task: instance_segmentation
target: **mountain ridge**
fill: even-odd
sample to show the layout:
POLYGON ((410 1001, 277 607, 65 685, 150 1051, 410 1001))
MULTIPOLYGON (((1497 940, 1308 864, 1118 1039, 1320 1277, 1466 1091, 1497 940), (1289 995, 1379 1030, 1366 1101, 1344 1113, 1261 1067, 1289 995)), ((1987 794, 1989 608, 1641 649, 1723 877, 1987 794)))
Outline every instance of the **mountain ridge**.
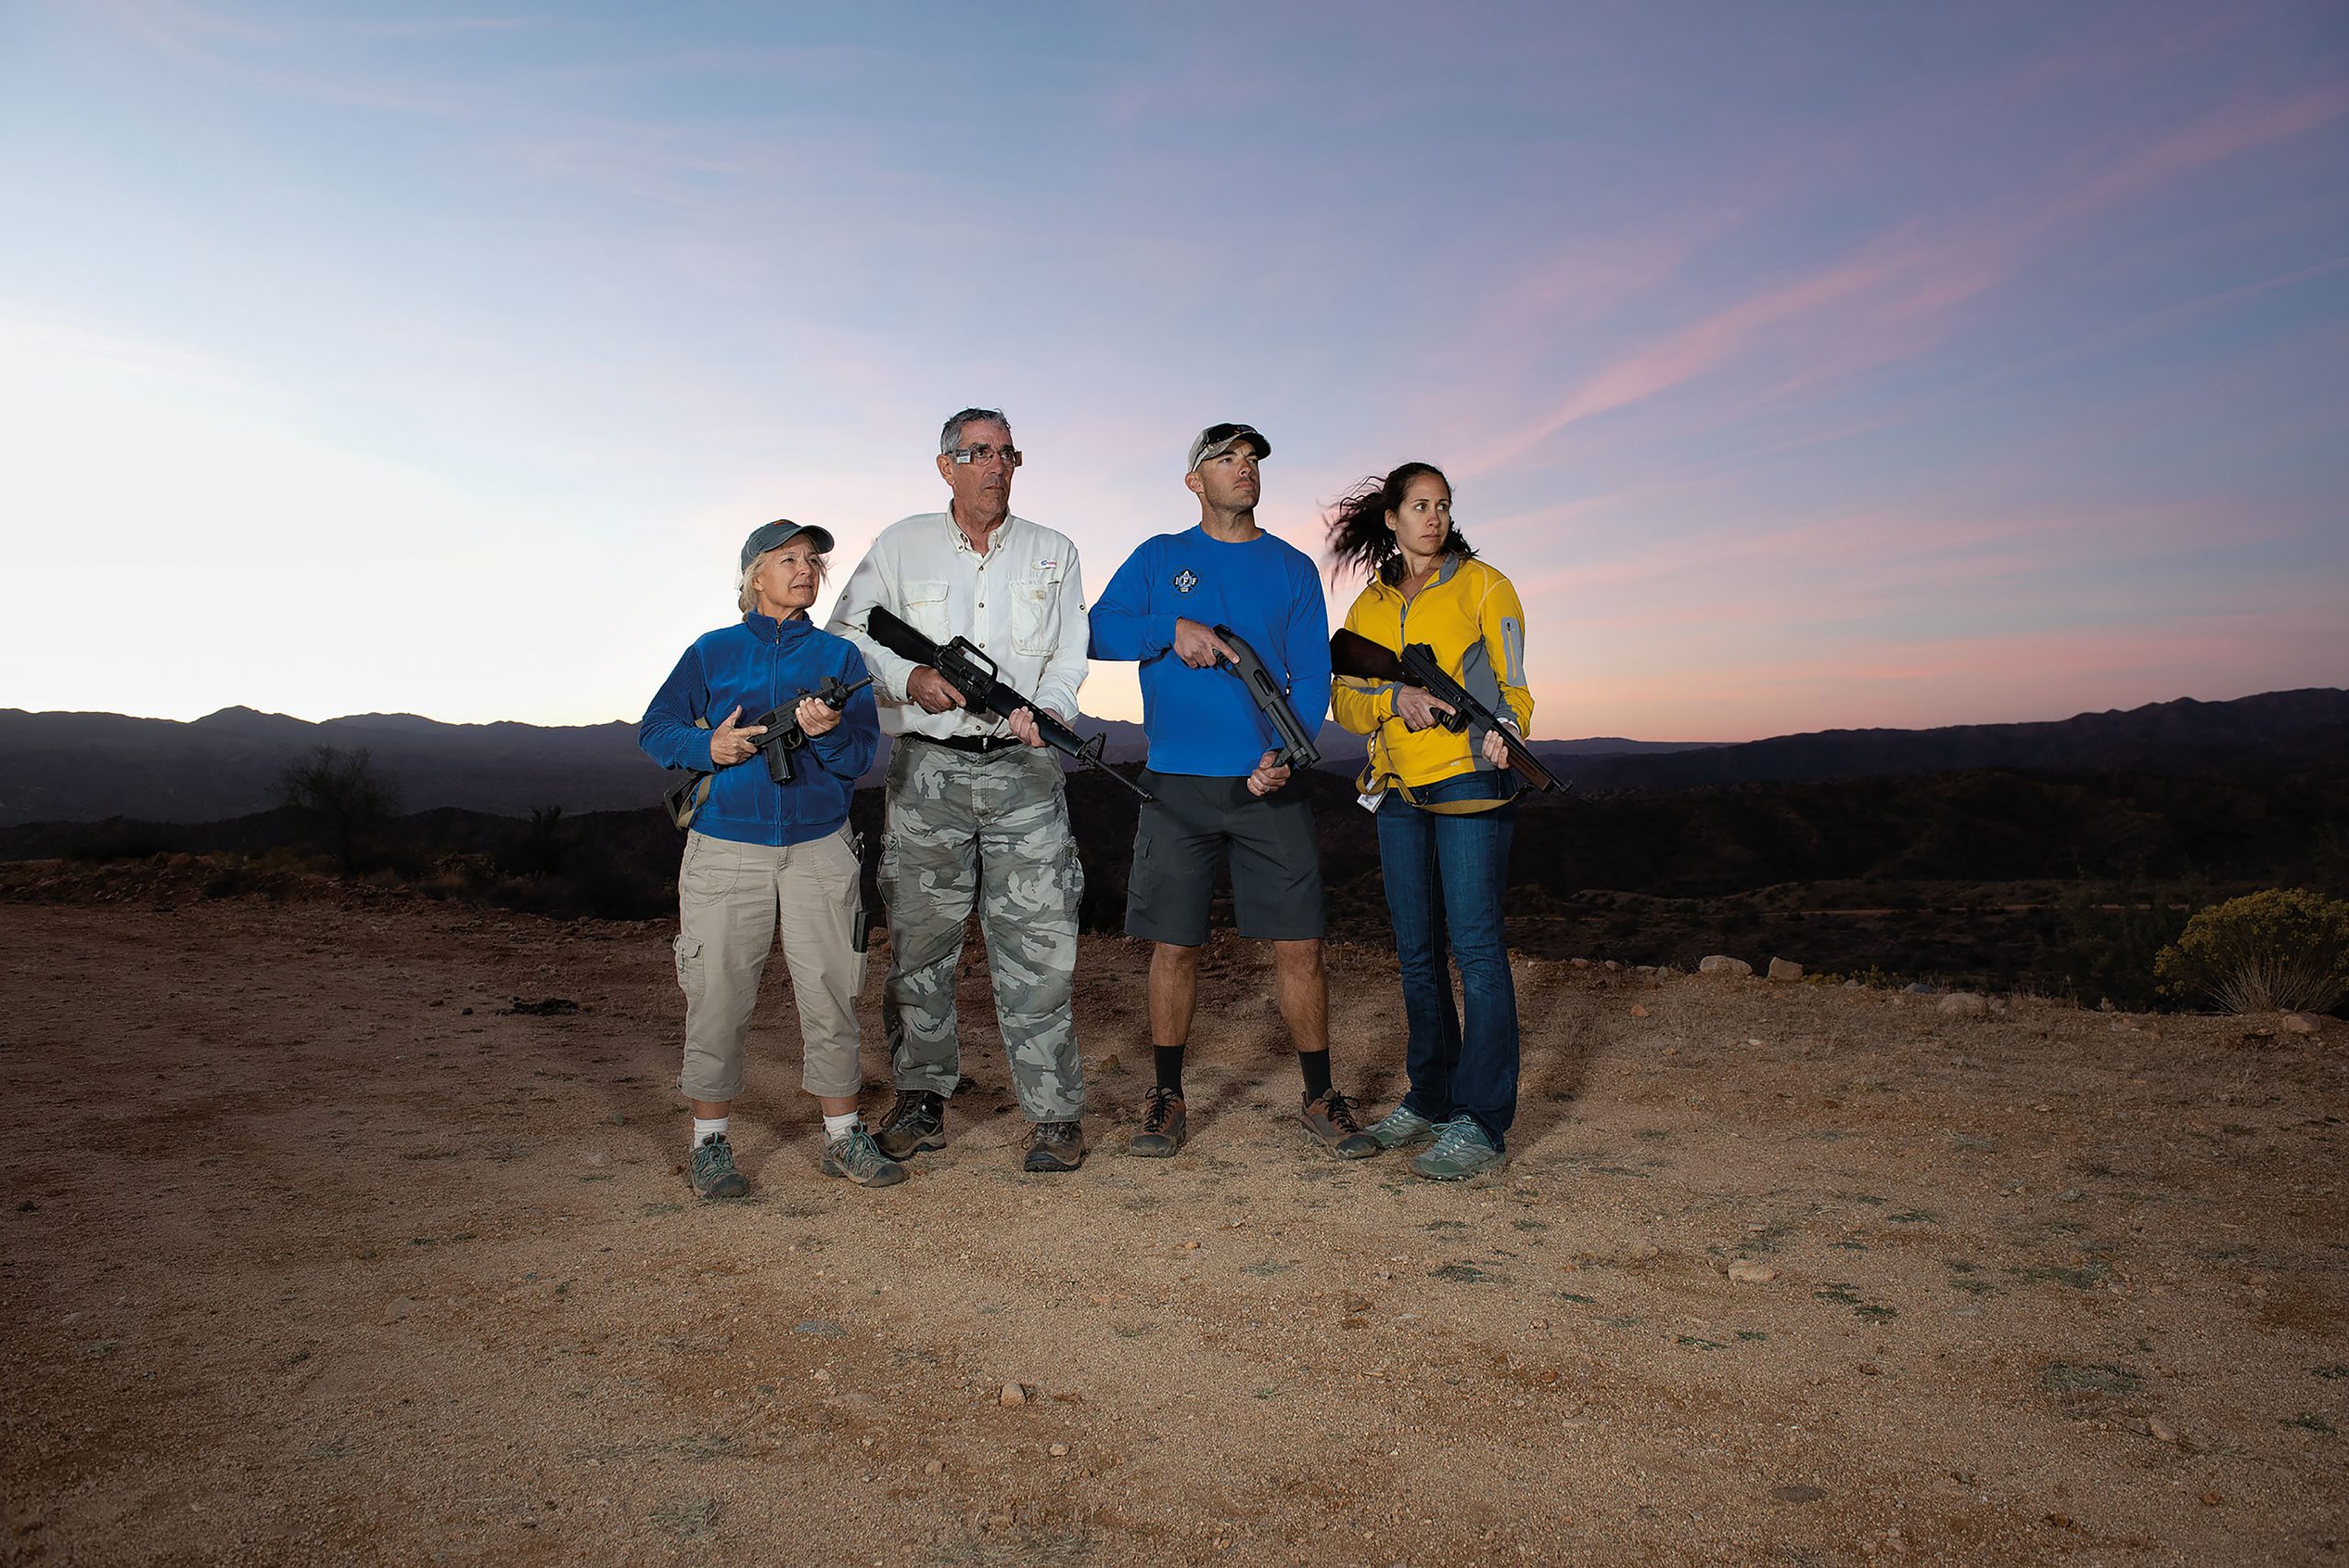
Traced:
MULTIPOLYGON (((510 719, 459 725, 410 714, 359 714, 315 722, 235 706, 185 722, 101 713, 0 709, 0 825, 126 817, 161 822, 214 821, 273 806, 284 768, 319 747, 367 748, 410 812, 449 806, 518 817, 551 804, 573 812, 653 806, 669 776, 637 750, 633 722, 545 727, 510 719)), ((2054 720, 1906 729, 1829 729, 1729 744, 1638 741, 1617 738, 1534 741, 1533 749, 1583 789, 1668 790, 1705 785, 2002 767, 2165 770, 2234 763, 2300 744, 2332 755, 2329 732, 2349 727, 2349 690, 2310 687, 2213 702, 2188 697, 2054 720)), ((1104 736, 1110 761, 1138 762, 1144 752, 1140 725, 1094 718, 1079 728, 1104 736)), ((1364 741, 1330 725, 1319 736, 1325 769, 1348 774, 1358 769, 1364 741)), ((880 760, 861 783, 879 782, 880 760)))

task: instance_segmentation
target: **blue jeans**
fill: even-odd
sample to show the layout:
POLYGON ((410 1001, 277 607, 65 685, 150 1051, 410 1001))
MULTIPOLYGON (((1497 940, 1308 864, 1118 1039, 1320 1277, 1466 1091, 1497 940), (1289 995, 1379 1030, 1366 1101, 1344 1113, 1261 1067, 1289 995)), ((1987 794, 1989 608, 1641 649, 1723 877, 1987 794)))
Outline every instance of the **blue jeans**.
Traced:
MULTIPOLYGON (((1450 815, 1419 809, 1391 790, 1376 815, 1384 882, 1400 966, 1408 1027, 1406 1106, 1435 1122, 1470 1115, 1500 1148, 1515 1115, 1520 1069, 1520 1037, 1515 994, 1503 930, 1503 896, 1517 807, 1514 801, 1480 813, 1450 815), (1446 944, 1461 973, 1464 1009, 1455 1009, 1446 944)), ((1478 773, 1416 792, 1437 799, 1486 797, 1492 790, 1492 774, 1478 773)))

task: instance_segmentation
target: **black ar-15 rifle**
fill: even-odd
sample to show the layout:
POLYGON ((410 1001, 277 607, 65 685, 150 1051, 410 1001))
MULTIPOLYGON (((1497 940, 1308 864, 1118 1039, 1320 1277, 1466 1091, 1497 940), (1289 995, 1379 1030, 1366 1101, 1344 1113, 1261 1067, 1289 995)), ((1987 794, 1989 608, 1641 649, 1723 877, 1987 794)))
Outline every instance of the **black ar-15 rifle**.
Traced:
POLYGON ((1330 639, 1333 674, 1416 686, 1450 706, 1452 712, 1436 716, 1441 726, 1457 734, 1473 723, 1500 735, 1507 750, 1509 767, 1536 790, 1557 792, 1565 788, 1497 712, 1470 693, 1444 671, 1429 644, 1408 644, 1399 655, 1381 644, 1342 628, 1330 639))
MULTIPOLYGON (((751 722, 765 732, 751 740, 755 750, 764 754, 770 777, 777 784, 791 784, 797 774, 794 754, 810 740, 797 718, 797 705, 810 695, 841 712, 856 692, 873 684, 870 676, 848 684, 832 675, 816 692, 805 693, 751 722)), ((664 799, 674 821, 681 828, 688 827, 695 814, 707 799, 711 771, 689 770, 685 777, 664 792, 664 799)))
POLYGON ((966 709, 990 712, 1007 719, 1023 708, 1029 709, 1045 743, 1082 764, 1111 777, 1147 804, 1156 797, 1107 763, 1102 753, 1107 736, 1097 736, 1087 740, 1000 679, 997 662, 966 638, 957 637, 942 646, 885 608, 875 606, 868 615, 865 630, 880 645, 918 665, 930 666, 963 695, 966 709))
POLYGON ((1318 749, 1289 705, 1283 685, 1275 680, 1251 645, 1228 627, 1219 624, 1212 630, 1238 657, 1236 662, 1221 661, 1221 666, 1238 674, 1282 744, 1276 749, 1276 765, 1297 769, 1313 766, 1319 759, 1318 749))

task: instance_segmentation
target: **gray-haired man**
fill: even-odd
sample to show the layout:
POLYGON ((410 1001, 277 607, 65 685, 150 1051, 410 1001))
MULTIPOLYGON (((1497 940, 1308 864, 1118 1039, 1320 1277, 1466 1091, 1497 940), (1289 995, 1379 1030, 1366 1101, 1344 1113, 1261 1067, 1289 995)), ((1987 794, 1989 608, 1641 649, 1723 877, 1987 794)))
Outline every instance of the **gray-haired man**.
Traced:
POLYGON ((977 903, 1014 1091, 1035 1129, 1023 1162, 1030 1172, 1074 1171, 1083 1160, 1083 1087, 1071 1006, 1082 872, 1068 817, 1062 771, 1026 709, 1008 721, 965 709, 962 695, 931 666, 918 666, 873 640, 863 624, 874 606, 885 608, 940 644, 963 635, 997 662, 1002 681, 1066 722, 1086 670, 1087 625, 1075 547, 1067 537, 1009 513, 1011 479, 1021 460, 1001 411, 966 407, 945 422, 936 466, 952 492, 949 511, 909 517, 884 530, 845 584, 829 627, 858 644, 874 678, 882 729, 895 739, 887 775, 887 823, 878 881, 890 917, 891 956, 883 1008, 898 1096, 875 1141, 896 1160, 944 1146, 944 1105, 960 1082, 955 985, 965 918, 977 903))

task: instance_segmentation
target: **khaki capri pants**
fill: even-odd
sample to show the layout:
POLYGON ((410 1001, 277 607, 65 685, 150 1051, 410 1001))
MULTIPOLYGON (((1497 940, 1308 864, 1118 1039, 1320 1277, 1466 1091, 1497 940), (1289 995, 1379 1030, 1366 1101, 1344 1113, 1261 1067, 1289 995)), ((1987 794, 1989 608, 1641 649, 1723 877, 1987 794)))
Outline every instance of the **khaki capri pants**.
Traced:
POLYGON ((681 929, 674 944, 678 981, 687 998, 686 1037, 678 1089, 689 1099, 722 1103, 738 1097, 742 1086, 746 1040, 766 961, 779 931, 801 1026, 804 1090, 818 1096, 854 1096, 862 1088, 854 1002, 863 982, 863 954, 855 950, 861 910, 858 856, 845 823, 840 830, 800 844, 769 848, 689 832, 679 875, 681 929))

